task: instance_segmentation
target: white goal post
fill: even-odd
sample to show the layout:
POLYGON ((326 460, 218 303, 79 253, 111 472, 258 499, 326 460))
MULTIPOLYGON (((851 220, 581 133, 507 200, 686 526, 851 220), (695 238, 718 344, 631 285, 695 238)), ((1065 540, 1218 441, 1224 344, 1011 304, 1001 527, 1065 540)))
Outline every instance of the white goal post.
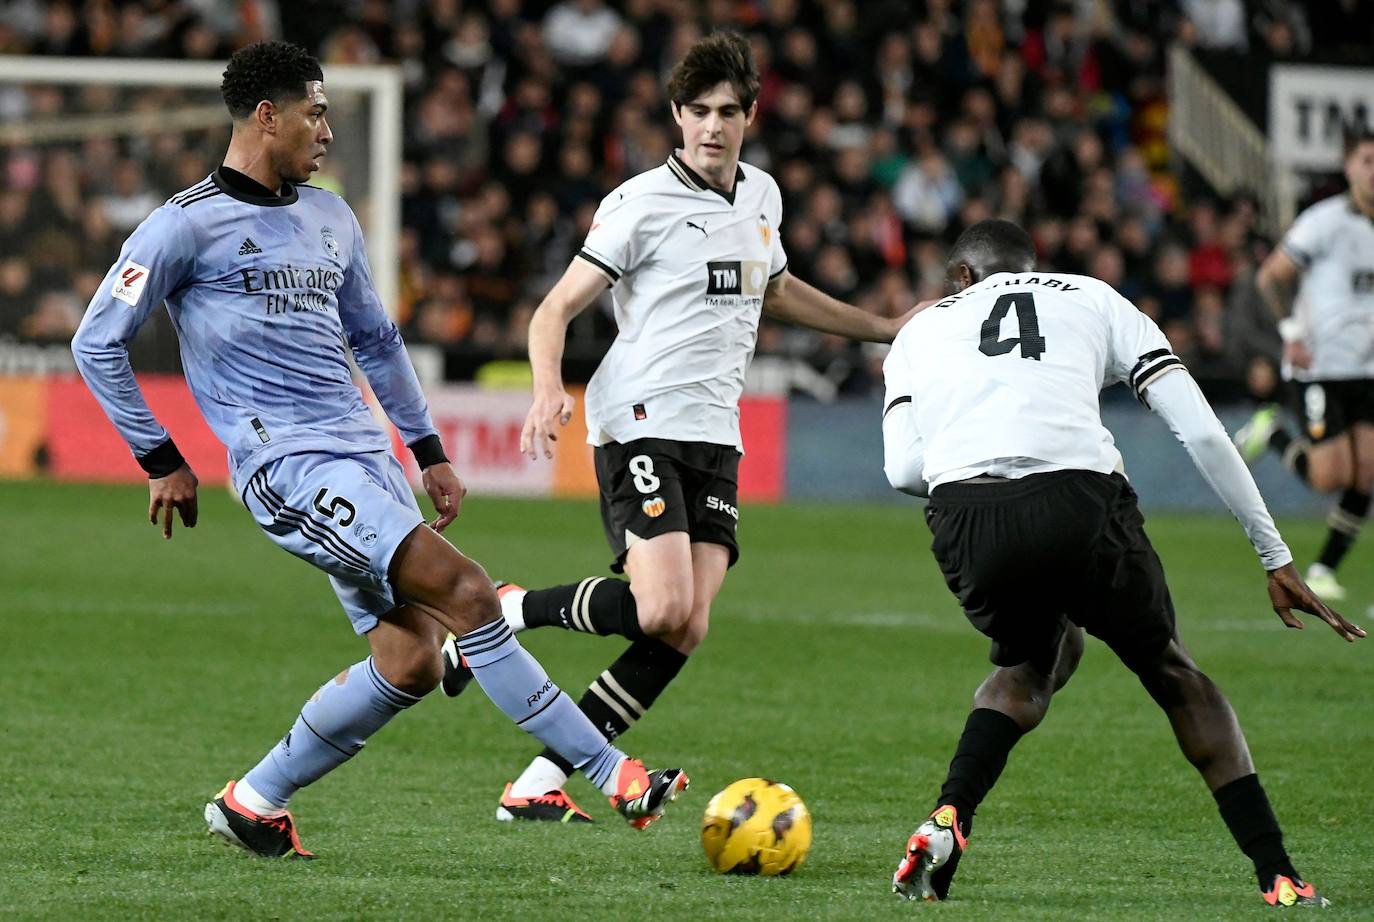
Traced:
MULTIPOLYGON (((397 305, 400 222, 400 177, 402 150, 403 84, 400 68, 392 66, 360 66, 330 65, 326 74, 326 92, 335 91, 364 94, 369 98, 367 125, 367 202, 350 201, 364 226, 374 281, 384 304, 394 317, 397 305)), ((0 85, 91 85, 173 87, 201 90, 218 90, 226 62, 29 56, 0 56, 0 85)), ((165 114, 93 115, 11 121, 0 127, 0 147, 77 139, 94 135, 117 137, 136 131, 152 132, 167 128, 192 130, 228 125, 228 114, 221 105, 204 104, 165 114)), ((342 136, 335 145, 346 145, 350 138, 342 136)))

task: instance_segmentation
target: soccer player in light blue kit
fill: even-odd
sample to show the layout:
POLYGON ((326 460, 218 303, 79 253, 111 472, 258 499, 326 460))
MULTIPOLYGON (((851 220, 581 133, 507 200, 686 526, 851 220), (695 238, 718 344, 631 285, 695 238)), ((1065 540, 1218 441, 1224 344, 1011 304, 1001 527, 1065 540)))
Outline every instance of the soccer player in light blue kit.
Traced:
POLYGON ((275 543, 326 572, 357 633, 367 637, 372 655, 331 678, 311 697, 284 738, 239 781, 231 781, 204 809, 210 831, 261 856, 307 857, 287 807, 290 796, 355 755, 373 733, 436 686, 443 674, 439 649, 447 631, 454 633, 484 692, 518 725, 577 765, 635 827, 645 827, 688 783, 680 769, 649 771, 611 745, 523 648, 502 619, 496 593, 484 570, 438 535, 456 516, 466 489, 446 458, 400 336, 374 291, 359 225, 345 201, 330 192, 304 185, 332 141, 320 64, 296 45, 271 41, 243 48, 230 59, 221 88, 234 128, 223 165, 205 180, 173 197, 135 229, 89 307, 72 345, 81 374, 151 480, 149 518, 170 540, 174 509, 188 528, 197 524, 196 477, 147 406, 131 369, 125 344, 164 299, 179 337, 186 380, 205 419, 228 450, 233 483, 255 520, 275 543), (400 467, 351 378, 349 349, 418 463, 438 517, 427 526, 400 467))

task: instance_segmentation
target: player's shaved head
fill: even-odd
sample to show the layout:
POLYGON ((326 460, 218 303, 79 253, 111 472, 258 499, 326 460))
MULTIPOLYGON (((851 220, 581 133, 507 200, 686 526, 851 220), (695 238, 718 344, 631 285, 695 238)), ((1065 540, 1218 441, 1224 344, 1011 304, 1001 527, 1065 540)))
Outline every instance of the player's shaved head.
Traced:
POLYGON ((1026 272, 1034 269, 1036 256, 1034 243, 1024 229, 1009 221, 998 219, 988 219, 973 224, 958 237, 947 261, 947 277, 957 291, 999 272, 1026 272))

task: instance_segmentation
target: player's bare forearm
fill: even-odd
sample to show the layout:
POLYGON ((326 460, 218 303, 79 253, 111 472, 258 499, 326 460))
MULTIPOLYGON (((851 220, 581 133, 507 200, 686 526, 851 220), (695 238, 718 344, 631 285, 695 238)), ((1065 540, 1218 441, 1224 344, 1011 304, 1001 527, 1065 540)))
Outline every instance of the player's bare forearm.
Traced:
POLYGON ((542 389, 562 389, 561 364, 568 326, 573 319, 590 305, 606 287, 607 279, 600 271, 582 259, 573 259, 565 273, 548 293, 533 314, 529 329, 528 351, 536 394, 542 389))
POLYGON ((567 327, 570 317, 547 299, 533 313, 529 327, 528 351, 535 391, 550 387, 562 388, 561 363, 565 345, 567 327))
POLYGON ((878 342, 891 342, 901 325, 894 319, 880 317, 862 309, 833 298, 785 271, 768 285, 763 308, 769 316, 794 324, 856 340, 878 342))
POLYGON ((1260 295, 1276 320, 1282 320, 1290 315, 1296 288, 1277 279, 1261 276, 1257 281, 1257 288, 1260 295))
POLYGON ((520 450, 534 459, 541 453, 547 458, 552 458, 551 443, 557 441, 556 429, 569 423, 574 401, 564 388, 560 370, 568 324, 605 289, 609 279, 600 271, 582 259, 574 259, 564 274, 535 311, 530 323, 528 348, 533 378, 533 402, 522 428, 520 450))
POLYGON ((1280 250, 1275 250, 1263 263, 1256 275, 1256 287, 1261 297, 1269 308, 1276 320, 1282 321, 1291 314, 1299 279, 1300 269, 1287 254, 1280 250))

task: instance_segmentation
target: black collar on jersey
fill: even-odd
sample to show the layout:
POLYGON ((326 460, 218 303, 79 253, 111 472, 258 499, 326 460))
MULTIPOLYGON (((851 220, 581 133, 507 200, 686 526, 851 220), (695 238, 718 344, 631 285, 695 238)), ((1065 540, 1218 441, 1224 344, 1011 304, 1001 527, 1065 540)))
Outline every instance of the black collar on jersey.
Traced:
POLYGON ((666 164, 677 179, 694 192, 703 192, 708 191, 715 192, 733 206, 738 183, 745 180, 745 175, 741 167, 737 164, 735 179, 736 186, 728 193, 713 186, 686 164, 675 151, 670 156, 666 164))
POLYGON ((284 194, 277 194, 240 171, 221 165, 211 175, 211 179, 218 188, 226 194, 240 201, 250 204, 271 207, 290 205, 297 201, 299 196, 295 186, 289 182, 283 181, 284 194))

